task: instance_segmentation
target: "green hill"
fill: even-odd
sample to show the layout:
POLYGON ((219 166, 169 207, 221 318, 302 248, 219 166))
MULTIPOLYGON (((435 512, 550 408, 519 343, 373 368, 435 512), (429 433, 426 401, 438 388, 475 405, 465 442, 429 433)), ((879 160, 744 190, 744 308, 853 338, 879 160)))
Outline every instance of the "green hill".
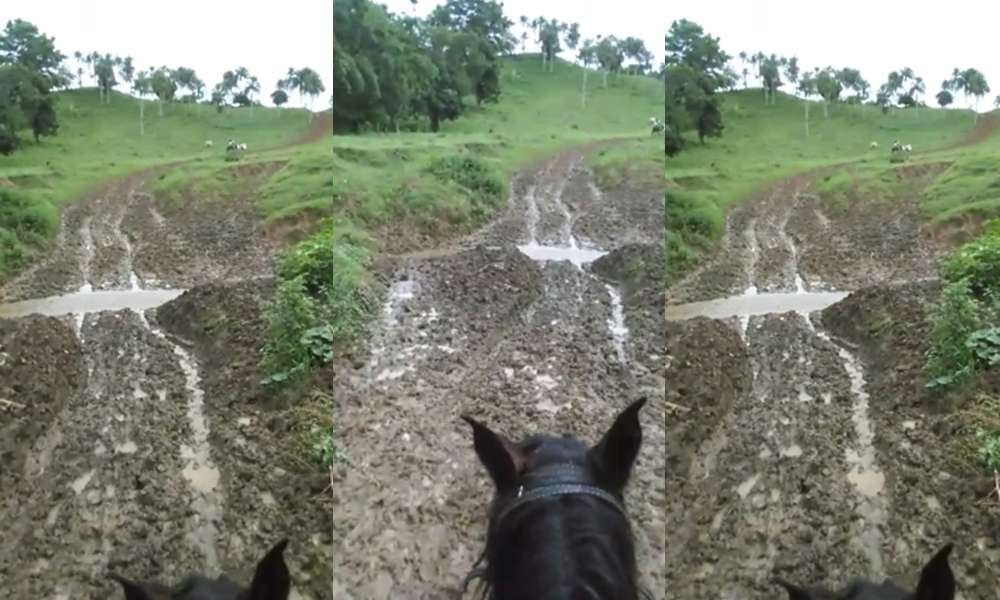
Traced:
POLYGON ((502 93, 498 103, 478 106, 469 98, 467 112, 456 121, 443 123, 439 133, 392 133, 334 136, 334 215, 361 229, 376 233, 390 225, 395 233, 404 226, 421 239, 446 237, 467 231, 486 219, 506 200, 506 177, 519 165, 562 147, 603 139, 623 139, 625 143, 593 159, 604 180, 614 180, 626 174, 653 180, 657 186, 662 185, 662 138, 650 137, 646 122, 651 115, 662 118, 665 93, 663 81, 648 77, 628 76, 610 77, 606 88, 602 87, 600 73, 589 71, 586 107, 581 103, 582 67, 558 60, 553 72, 543 72, 539 54, 526 54, 505 59, 501 77, 502 93), (474 181, 466 176, 474 170, 474 181))
MULTIPOLYGON (((829 105, 827 118, 820 102, 809 102, 809 137, 805 132, 805 109, 803 100, 784 94, 777 94, 775 105, 766 104, 759 88, 725 94, 723 108, 724 133, 721 138, 707 140, 704 146, 694 142, 681 154, 667 160, 667 221, 666 226, 668 283, 675 280, 691 269, 721 235, 724 211, 733 204, 751 196, 752 192, 771 181, 815 167, 855 161, 862 172, 872 171, 871 183, 876 184, 879 172, 889 168, 889 150, 894 139, 914 146, 913 161, 929 160, 932 151, 954 146, 973 131, 974 119, 971 111, 922 108, 892 111, 888 114, 873 106, 838 104, 829 105), (878 149, 869 148, 872 141, 878 142, 878 149)), ((953 158, 961 153, 952 150, 944 152, 953 158)))

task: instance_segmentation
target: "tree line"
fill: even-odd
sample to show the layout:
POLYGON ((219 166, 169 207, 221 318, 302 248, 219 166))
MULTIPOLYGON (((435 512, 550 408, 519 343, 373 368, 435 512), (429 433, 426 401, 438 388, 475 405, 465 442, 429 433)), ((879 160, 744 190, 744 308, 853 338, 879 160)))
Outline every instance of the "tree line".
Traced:
MULTIPOLYGON (((394 13, 370 0, 339 0, 334 5, 334 53, 333 108, 335 125, 344 131, 419 129, 438 131, 442 122, 457 119, 466 109, 464 98, 473 97, 477 105, 499 101, 501 93, 501 57, 512 55, 519 48, 524 53, 529 37, 539 44, 543 70, 554 71, 556 56, 565 49, 576 50, 580 64, 601 69, 606 87, 608 74, 653 74, 653 58, 640 39, 603 36, 583 40, 578 24, 540 17, 519 16, 520 34, 513 30, 515 23, 504 15, 502 4, 489 0, 448 0, 423 18, 394 13)), ((585 103, 586 79, 580 92, 585 103)))
MULTIPOLYGON (((697 24, 687 20, 679 20, 672 24, 666 36, 666 71, 667 86, 666 153, 673 156, 686 146, 684 131, 696 130, 700 141, 723 134, 720 90, 735 90, 742 81, 743 88, 749 88, 748 77, 752 74, 760 83, 765 102, 774 104, 777 91, 789 83, 795 93, 805 99, 805 132, 809 135, 809 99, 816 97, 822 101, 824 116, 829 117, 829 104, 839 103, 876 105, 886 114, 895 108, 911 108, 917 110, 926 104, 922 98, 926 91, 925 80, 908 67, 892 71, 877 89, 873 89, 858 69, 848 67, 837 69, 829 66, 802 72, 797 57, 784 57, 762 52, 750 53, 742 51, 738 54, 740 71, 736 71, 730 64, 731 56, 721 50, 718 39, 709 35, 697 24)), ((980 100, 991 91, 983 72, 973 68, 961 69, 955 68, 951 77, 942 82, 936 101, 943 108, 953 104, 956 93, 963 93, 967 99, 973 99, 977 109, 980 100)), ((1000 95, 993 105, 1000 107, 1000 95)))
MULTIPOLYGON (((260 105, 261 85, 259 79, 242 66, 224 73, 221 80, 209 91, 194 69, 182 66, 174 68, 163 66, 137 70, 132 57, 114 56, 108 53, 75 51, 72 56, 76 63, 70 64, 67 56, 57 49, 53 38, 42 34, 35 25, 20 19, 8 22, 0 37, 0 153, 9 154, 22 145, 17 133, 30 128, 37 143, 42 136, 55 135, 59 127, 52 91, 76 86, 82 88, 85 73, 95 81, 101 103, 111 103, 111 91, 123 84, 140 100, 139 131, 144 135, 144 104, 148 97, 157 100, 159 116, 163 116, 164 105, 174 102, 213 105, 220 113, 227 107, 249 107, 252 115, 254 105, 260 105)), ((320 75, 311 68, 288 68, 287 75, 279 80, 270 95, 272 102, 279 108, 290 100, 289 93, 298 93, 312 107, 316 98, 326 90, 320 75)))

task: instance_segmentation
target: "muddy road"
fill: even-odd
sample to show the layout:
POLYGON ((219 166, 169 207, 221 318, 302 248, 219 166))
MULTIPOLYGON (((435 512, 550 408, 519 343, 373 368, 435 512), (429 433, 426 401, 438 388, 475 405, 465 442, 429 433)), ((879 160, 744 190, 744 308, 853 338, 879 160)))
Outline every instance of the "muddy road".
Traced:
MULTIPOLYGON (((997 599, 996 575, 1000 570, 1000 512, 983 504, 990 487, 953 458, 948 409, 927 395, 921 370, 930 330, 925 314, 937 296, 936 265, 938 250, 922 233, 915 198, 892 203, 859 202, 846 211, 832 212, 809 189, 808 177, 784 180, 728 215, 725 237, 716 255, 667 292, 667 401, 683 408, 683 419, 667 422, 667 510, 667 589, 671 598, 773 599, 785 593, 768 581, 776 574, 795 583, 838 589, 856 575, 882 581, 887 575, 912 588, 923 565, 944 543, 956 544, 951 560, 962 599, 997 599)), ((917 168, 904 176, 930 178, 931 171, 917 168)))
MULTIPOLYGON (((42 261, 3 288, 0 309, 0 413, 0 520, 6 533, 0 545, 0 580, 6 593, 17 598, 116 598, 121 588, 106 576, 110 570, 134 579, 174 583, 188 573, 227 574, 247 584, 256 562, 279 538, 291 539, 285 557, 293 576, 295 598, 329 598, 329 473, 307 465, 287 447, 288 412, 260 388, 256 366, 264 339, 263 310, 273 290, 269 276, 274 249, 256 230, 252 196, 207 203, 193 197, 165 204, 149 193, 149 182, 160 172, 150 171, 119 180, 66 208, 56 246, 42 261)), ((246 177, 260 178, 271 166, 247 168, 246 177)))
POLYGON ((594 444, 620 410, 643 393, 650 399, 641 416, 645 440, 625 498, 636 533, 642 583, 658 598, 666 597, 663 583, 664 527, 663 401, 662 190, 598 190, 580 152, 567 152, 515 175, 507 210, 488 226, 450 249, 381 258, 380 271, 387 283, 382 312, 363 345, 335 373, 335 439, 343 440, 343 457, 334 465, 334 594, 337 599, 435 599, 453 597, 482 550, 492 485, 474 453, 469 426, 458 418, 463 411, 516 438, 532 432, 573 433, 594 444))

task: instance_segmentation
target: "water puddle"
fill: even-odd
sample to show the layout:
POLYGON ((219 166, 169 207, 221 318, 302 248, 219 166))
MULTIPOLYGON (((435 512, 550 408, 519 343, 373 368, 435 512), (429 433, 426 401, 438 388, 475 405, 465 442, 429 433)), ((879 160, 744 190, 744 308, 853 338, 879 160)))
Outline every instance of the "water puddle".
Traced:
POLYGON ((882 492, 885 486, 885 475, 877 465, 874 445, 874 431, 869 415, 869 401, 862 363, 848 350, 835 342, 825 332, 817 331, 818 336, 834 345, 849 377, 853 399, 852 418, 857 438, 856 447, 845 449, 845 459, 850 468, 846 477, 855 489, 860 500, 856 507, 856 511, 865 523, 858 535, 859 541, 875 572, 882 572, 881 529, 887 519, 882 492))
POLYGON ((623 306, 620 291, 614 287, 606 284, 606 288, 610 295, 612 307, 612 316, 607 321, 608 326, 614 340, 617 354, 620 363, 626 364, 626 357, 624 344, 629 335, 629 331, 625 323, 623 306))
POLYGON ((792 311, 802 314, 808 314, 814 311, 821 310, 847 297, 847 292, 766 293, 756 293, 756 289, 749 290, 744 294, 711 300, 666 306, 666 319, 675 321, 688 319, 701 316, 716 319, 740 317, 742 322, 748 324, 744 318, 769 314, 778 314, 792 311))
POLYGON ((211 459, 208 439, 209 427, 204 414, 204 392, 201 387, 197 363, 191 354, 168 338, 162 331, 150 325, 143 312, 138 312, 143 324, 155 335, 165 341, 171 346, 185 376, 185 386, 187 390, 187 418, 192 431, 191 445, 182 444, 180 448, 181 457, 187 461, 181 473, 196 493, 192 504, 198 519, 190 534, 194 542, 201 548, 210 567, 217 570, 219 562, 216 547, 218 532, 216 524, 222 520, 220 481, 220 473, 211 459))
POLYGON ((0 317, 7 318, 21 317, 33 314, 48 316, 80 315, 84 313, 130 309, 138 312, 157 307, 181 295, 186 290, 172 289, 159 289, 155 290, 131 289, 131 290, 81 291, 50 297, 0 304, 0 317))
POLYGON ((533 260, 541 262, 552 261, 568 261, 578 268, 591 263, 608 253, 603 250, 582 248, 578 246, 575 239, 571 237, 571 245, 567 247, 543 245, 533 241, 527 244, 518 246, 518 250, 533 260))

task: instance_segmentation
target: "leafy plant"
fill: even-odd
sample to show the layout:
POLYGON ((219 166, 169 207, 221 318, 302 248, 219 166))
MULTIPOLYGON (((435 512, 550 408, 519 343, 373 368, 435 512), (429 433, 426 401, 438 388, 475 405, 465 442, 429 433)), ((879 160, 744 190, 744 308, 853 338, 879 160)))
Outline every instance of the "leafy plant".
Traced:
POLYGON ((991 471, 1000 471, 1000 431, 988 431, 981 428, 977 428, 975 436, 978 444, 977 453, 977 457, 982 465, 991 471))

